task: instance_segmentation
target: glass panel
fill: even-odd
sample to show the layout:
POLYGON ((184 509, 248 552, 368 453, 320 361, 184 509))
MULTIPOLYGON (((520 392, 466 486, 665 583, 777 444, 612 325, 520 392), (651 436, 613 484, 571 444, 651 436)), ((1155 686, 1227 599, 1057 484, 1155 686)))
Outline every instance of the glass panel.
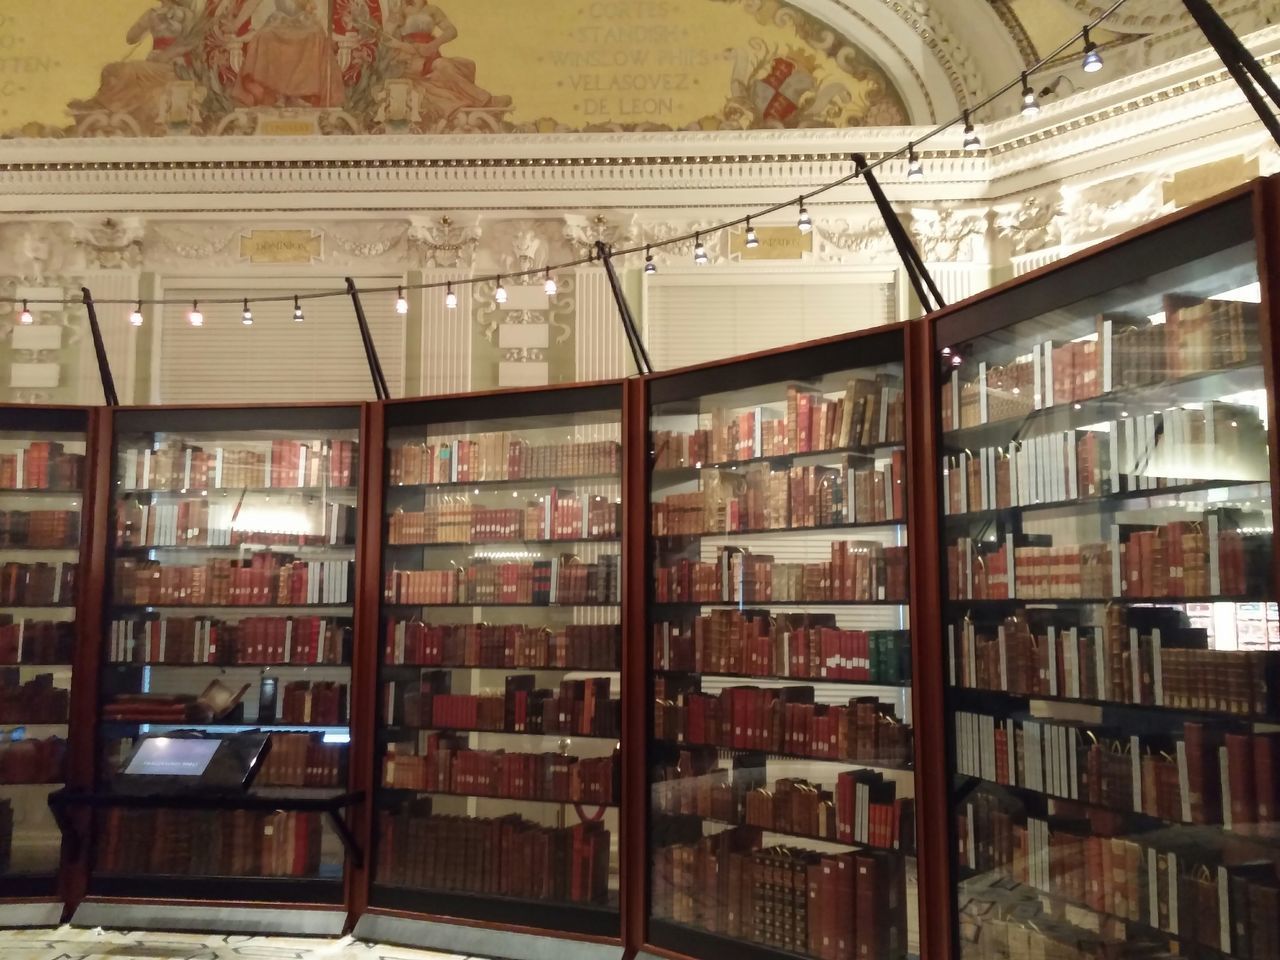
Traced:
POLYGON ((805 375, 792 380, 773 362, 745 376, 730 366, 681 376, 656 396, 650 413, 652 602, 649 612, 653 705, 650 757, 650 938, 655 944, 705 957, 786 953, 812 957, 897 957, 918 953, 910 642, 908 608, 903 376, 900 334, 881 335, 889 362, 858 367, 858 342, 845 341, 799 364, 805 375))
MULTIPOLYGON (((218 412, 194 410, 121 416, 115 447, 108 631, 103 659, 100 780, 109 787, 142 734, 182 730, 214 735, 259 728, 271 731, 270 751, 251 785, 252 794, 285 798, 321 798, 346 792, 359 456, 356 428, 293 425, 286 411, 218 412), (282 426, 256 426, 276 418, 282 426)), ((140 880, 150 876, 284 878, 341 881, 344 864, 343 846, 320 812, 142 810, 110 809, 100 815, 95 873, 140 880), (149 847, 121 841, 141 834, 157 838, 149 847)), ((337 409, 310 418, 350 424, 354 411, 337 409)), ((252 887, 244 887, 241 897, 256 898, 252 887)))
POLYGON ((63 784, 73 652, 76 634, 75 611, 86 451, 84 415, 78 412, 39 420, 66 420, 61 429, 19 430, 0 428, 0 629, 0 883, 16 883, 15 894, 22 895, 36 877, 52 877, 58 869, 62 838, 47 806, 47 796, 63 784))
POLYGON ((428 405, 403 409, 405 423, 389 428, 385 532, 380 777, 374 902, 406 909, 617 935, 618 894, 620 686, 621 390, 558 391, 544 404, 551 412, 467 421, 432 422, 449 414, 428 405))
POLYGON ((1042 287, 1041 313, 1029 316, 986 304, 994 324, 1016 322, 941 348, 944 525, 947 550, 946 658, 953 722, 954 826, 960 956, 1274 956, 1280 895, 1280 779, 1280 631, 1273 587, 1269 429, 1259 330, 1255 244, 1229 241, 1203 256, 1181 253, 1187 240, 1206 247, 1205 226, 1192 219, 1109 256, 1110 275, 1090 290, 1070 290, 1073 266, 1042 287))

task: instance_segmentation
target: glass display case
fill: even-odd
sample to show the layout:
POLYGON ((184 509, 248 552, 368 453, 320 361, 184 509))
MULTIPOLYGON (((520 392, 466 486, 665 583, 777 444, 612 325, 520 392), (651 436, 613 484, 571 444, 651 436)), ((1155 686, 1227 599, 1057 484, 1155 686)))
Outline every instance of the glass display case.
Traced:
POLYGON ((47 805, 47 796, 64 783, 67 773, 71 683, 77 639, 78 574, 81 568, 81 531, 87 481, 87 442, 89 410, 0 405, 0 843, 0 897, 48 897, 56 893, 62 846, 61 833, 47 805))
POLYGON ((945 552, 940 646, 948 687, 957 955, 968 960, 990 957, 1275 957, 1280 949, 1280 637, 1273 557, 1274 396, 1269 324, 1263 322, 1254 219, 1255 188, 1059 265, 937 319, 940 516, 945 552))
POLYGON ((99 808, 90 894, 221 900, 342 902, 345 855, 342 837, 319 809, 289 808, 347 793, 359 476, 360 407, 313 406, 285 408, 126 409, 114 412, 105 617, 101 662, 97 778, 100 791, 109 794, 140 735, 181 731, 218 735, 250 730, 270 732, 270 748, 249 790, 252 800, 222 809, 99 808))
POLYGON ((619 937, 619 840, 621 701, 621 383, 599 385, 385 404, 386 431, 377 779, 370 906, 424 915, 454 917, 599 936, 619 937))
POLYGON ((648 944, 693 957, 899 958, 918 953, 911 627, 908 606, 907 478, 903 328, 896 327, 761 356, 658 375, 649 380, 648 680, 648 944))

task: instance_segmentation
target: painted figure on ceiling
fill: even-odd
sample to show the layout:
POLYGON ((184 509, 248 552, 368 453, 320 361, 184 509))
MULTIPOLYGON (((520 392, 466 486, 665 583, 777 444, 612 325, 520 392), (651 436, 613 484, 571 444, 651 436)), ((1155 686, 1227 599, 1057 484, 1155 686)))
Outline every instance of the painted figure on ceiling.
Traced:
POLYGON ((242 26, 251 22, 269 0, 249 0, 233 18, 226 32, 233 35, 244 45, 232 96, 238 103, 249 106, 296 106, 329 107, 342 105, 344 95, 341 71, 325 25, 316 13, 315 0, 270 0, 272 8, 266 18, 247 33, 242 33, 242 26))

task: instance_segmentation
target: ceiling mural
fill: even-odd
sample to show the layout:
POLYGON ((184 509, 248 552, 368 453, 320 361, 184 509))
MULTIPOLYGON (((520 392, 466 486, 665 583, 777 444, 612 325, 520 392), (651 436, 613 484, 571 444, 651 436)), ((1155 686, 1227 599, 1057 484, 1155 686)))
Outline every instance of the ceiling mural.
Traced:
POLYGON ((0 129, 9 137, 364 134, 699 130, 901 125, 910 122, 903 97, 884 70, 847 37, 785 0, 444 0, 69 0, 6 0, 0 13, 0 129), (76 7, 55 17, 49 7, 76 7))

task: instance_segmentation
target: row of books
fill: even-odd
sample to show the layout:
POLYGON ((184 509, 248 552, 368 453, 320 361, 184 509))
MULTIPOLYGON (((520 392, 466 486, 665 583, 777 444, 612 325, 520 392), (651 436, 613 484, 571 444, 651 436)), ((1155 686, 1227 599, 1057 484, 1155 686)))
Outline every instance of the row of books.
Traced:
POLYGON ((1258 306, 1237 301, 1204 300, 1170 293, 1164 299, 1163 323, 1152 323, 1149 318, 1114 314, 1099 315, 1092 333, 1068 342, 1048 340, 1032 345, 1030 352, 1001 367, 978 361, 974 373, 956 370, 942 392, 942 422, 945 429, 957 429, 1026 416, 1033 411, 1080 402, 1115 391, 1157 384, 1184 377, 1256 362, 1259 356, 1258 306))
POLYGON ((159 664, 262 665, 337 665, 350 663, 353 633, 350 621, 305 617, 248 617, 235 621, 206 617, 113 620, 110 626, 108 660, 113 663, 159 664))
POLYGON ((345 604, 351 601, 352 560, 293 560, 268 552, 260 552, 245 560, 213 559, 198 565, 162 565, 159 561, 117 557, 114 568, 113 589, 115 603, 129 605, 264 605, 345 604))
POLYGON ((764 404, 745 409, 718 408, 700 416, 700 427, 691 433, 654 430, 655 465, 658 469, 688 467, 758 458, 902 442, 905 406, 900 376, 884 375, 852 378, 841 395, 829 399, 823 391, 788 385, 784 405, 764 404))
POLYGON ((1222 485, 1268 482, 1267 432, 1257 407, 1205 400, 1201 409, 1171 408, 1163 412, 1138 414, 1070 430, 1060 430, 945 456, 942 465, 945 513, 952 515, 973 511, 1021 507, 1144 491, 1155 493, 1164 489, 1218 480, 1222 485))
POLYGON ((907 546, 884 546, 879 541, 832 541, 830 562, 794 563, 775 561, 773 556, 734 547, 719 547, 714 561, 681 560, 654 569, 655 602, 742 602, 753 603, 786 602, 852 602, 905 601, 907 590, 907 546))
POLYGON ((792 846, 764 846, 759 828, 739 827, 712 836, 659 846, 653 853, 652 916, 820 960, 902 960, 906 955, 906 873, 902 860, 879 850, 824 854, 792 846))
POLYGON ((310 812, 265 812, 245 810, 221 811, 111 808, 99 814, 96 869, 103 873, 132 875, 254 877, 315 877, 321 865, 322 814, 310 812))
POLYGON ((838 628, 833 615, 770 615, 767 610, 712 610, 689 622, 658 621, 652 625, 652 664, 655 669, 713 674, 734 674, 763 677, 787 677, 875 683, 898 684, 910 681, 910 634, 903 630, 855 630, 838 628))
POLYGON ((391 788, 459 795, 574 803, 611 804, 617 803, 619 768, 616 753, 603 757, 581 757, 556 753, 527 753, 468 749, 465 739, 440 733, 432 733, 426 737, 425 750, 422 754, 401 752, 402 745, 390 744, 383 760, 382 785, 391 788))
POLYGON ((1024 815, 1000 799, 981 792, 964 803, 957 814, 960 862, 970 869, 994 872, 1073 905, 1150 928, 1178 939, 1192 953, 1196 944, 1241 960, 1272 958, 1280 951, 1280 879, 1272 862, 1230 863, 1179 837, 1134 838, 1093 834, 1089 821, 1065 816, 1042 818, 1024 815))
POLYGON ((680 695, 675 701, 658 699, 654 712, 654 738, 682 745, 704 745, 736 750, 762 751, 816 759, 829 759, 892 767, 907 766, 912 760, 912 729, 895 715, 893 706, 873 697, 851 698, 846 705, 815 704, 813 687, 762 688, 736 685, 713 695, 692 691, 680 695))
POLYGON ((115 544, 118 549, 157 546, 223 547, 246 544, 296 547, 352 544, 355 540, 356 510, 353 505, 325 501, 291 505, 293 510, 301 509, 306 515, 306 531, 297 530, 297 516, 282 518, 280 529, 268 529, 271 521, 265 512, 256 513, 252 528, 238 521, 244 498, 211 502, 205 496, 195 499, 151 504, 132 499, 117 501, 115 516, 115 544))
POLYGON ((407 570, 394 568, 386 573, 384 596, 385 602, 413 605, 491 604, 523 604, 527 605, 617 603, 619 599, 620 565, 618 554, 606 554, 594 562, 583 562, 572 556, 521 562, 497 562, 474 560, 464 567, 455 567, 445 570, 407 570))
POLYGON ((959 710, 954 714, 957 773, 1066 800, 1084 802, 1119 813, 1140 813, 1171 822, 1217 825, 1241 835, 1280 836, 1270 825, 1280 821, 1280 733, 1224 731, 1220 725, 1185 722, 1179 738, 1163 734, 1126 735, 1067 721, 1017 719, 959 710))
POLYGON ((618 474, 621 468, 621 445, 615 440, 574 441, 536 445, 511 432, 495 432, 459 439, 405 444, 389 449, 389 482, 393 485, 406 485, 566 478, 618 474))
POLYGON ((456 891, 564 903, 605 904, 609 898, 610 833, 601 822, 583 822, 560 828, 541 826, 514 815, 497 818, 473 818, 433 814, 430 798, 417 798, 395 811, 381 811, 377 823, 379 842, 375 882, 391 886, 440 891, 456 891))
POLYGON ((35 665, 70 664, 76 640, 75 624, 70 621, 57 621, 22 619, 15 620, 10 614, 0 614, 0 665, 30 664, 35 665))
POLYGON ((758 827, 765 831, 909 852, 914 849, 914 799, 897 796, 897 785, 875 770, 840 771, 833 790, 805 779, 781 778, 769 785, 763 764, 735 763, 732 769, 721 767, 714 751, 696 749, 680 750, 679 761, 654 768, 651 790, 653 810, 661 814, 694 816, 723 823, 758 827))
POLYGON ((124 490, 186 491, 190 490, 259 488, 278 489, 327 487, 346 488, 355 486, 358 468, 358 441, 333 439, 301 441, 278 439, 258 441, 243 441, 243 445, 207 447, 176 440, 140 447, 129 446, 115 451, 120 484, 124 490))
POLYGON ((58 783, 63 781, 67 743, 63 737, 13 739, 0 743, 0 784, 21 784, 58 783))
POLYGON ((338 787, 346 782, 346 744, 325 742, 323 734, 274 732, 270 736, 270 748, 253 783, 258 786, 285 787, 338 787))
POLYGON ((598 495, 578 494, 553 489, 522 507, 489 508, 464 500, 429 506, 421 512, 396 510, 388 517, 388 542, 394 545, 409 544, 496 543, 535 540, 602 540, 617 539, 620 529, 620 501, 598 495))
POLYGON ((963 537, 947 547, 948 594, 951 599, 1058 599, 1142 597, 1234 597, 1267 590, 1272 540, 1270 534, 1245 534, 1229 527, 1219 513, 1211 512, 1198 519, 1141 527, 1131 524, 1113 524, 1109 541, 1052 546, 1050 535, 1007 535, 997 542, 963 537))
POLYGON ((506 677, 504 690, 475 693, 449 693, 450 674, 445 671, 432 671, 415 683, 406 684, 390 681, 384 685, 384 707, 388 724, 420 729, 447 729, 525 734, 550 734, 619 737, 621 729, 621 700, 610 697, 610 678, 606 677, 561 681, 558 690, 538 688, 534 674, 519 674, 506 677))
POLYGON ((570 625, 554 628, 544 625, 467 623, 457 624, 427 624, 422 621, 388 618, 385 627, 384 664, 449 667, 617 670, 620 663, 621 628, 620 624, 570 625))
POLYGON ((80 516, 79 510, 36 510, 30 511, 0 510, 0 547, 55 548, 75 547, 79 538, 80 516))
POLYGON ((346 725, 348 719, 348 707, 349 701, 347 684, 333 681, 309 681, 300 680, 284 683, 281 699, 281 710, 276 722, 334 726, 346 725))
POLYGON ((1280 650, 1210 650, 1205 629, 1188 627, 1182 610, 1163 607, 1128 608, 1108 605, 1101 625, 1072 625, 1057 610, 1052 618, 1014 614, 997 623, 976 624, 972 619, 948 626, 949 674, 951 685, 973 689, 1001 691, 1023 696, 1045 696, 1206 711, 1239 716, 1280 716, 1280 650))
POLYGON ((73 562, 31 563, 7 562, 0 565, 0 604, 14 606, 74 605, 75 601, 77 578, 77 564, 73 562))
MULTIPOLYGON (((103 706, 103 720, 126 723, 182 724, 187 723, 206 724, 211 723, 244 724, 242 699, 252 684, 244 684, 237 694, 215 680, 200 694, 170 693, 117 693, 103 706)), ((258 723, 341 726, 348 722, 348 685, 332 681, 314 681, 298 680, 286 682, 277 701, 259 702, 258 723)))
POLYGON ((49 490, 79 493, 83 484, 84 454, 69 452, 62 443, 54 441, 30 441, 26 446, 11 453, 0 453, 0 490, 49 490))
POLYGON ((53 674, 40 674, 25 681, 21 681, 19 669, 15 667, 0 668, 0 724, 61 724, 66 722, 69 716, 70 694, 66 688, 55 686, 53 674))
POLYGON ((670 494, 650 506, 651 528, 653 536, 690 536, 747 531, 780 530, 858 523, 896 522, 905 518, 905 450, 895 450, 885 464, 877 469, 873 458, 854 455, 841 456, 839 466, 793 466, 779 469, 769 465, 752 465, 743 470, 703 469, 699 475, 699 491, 670 494))

